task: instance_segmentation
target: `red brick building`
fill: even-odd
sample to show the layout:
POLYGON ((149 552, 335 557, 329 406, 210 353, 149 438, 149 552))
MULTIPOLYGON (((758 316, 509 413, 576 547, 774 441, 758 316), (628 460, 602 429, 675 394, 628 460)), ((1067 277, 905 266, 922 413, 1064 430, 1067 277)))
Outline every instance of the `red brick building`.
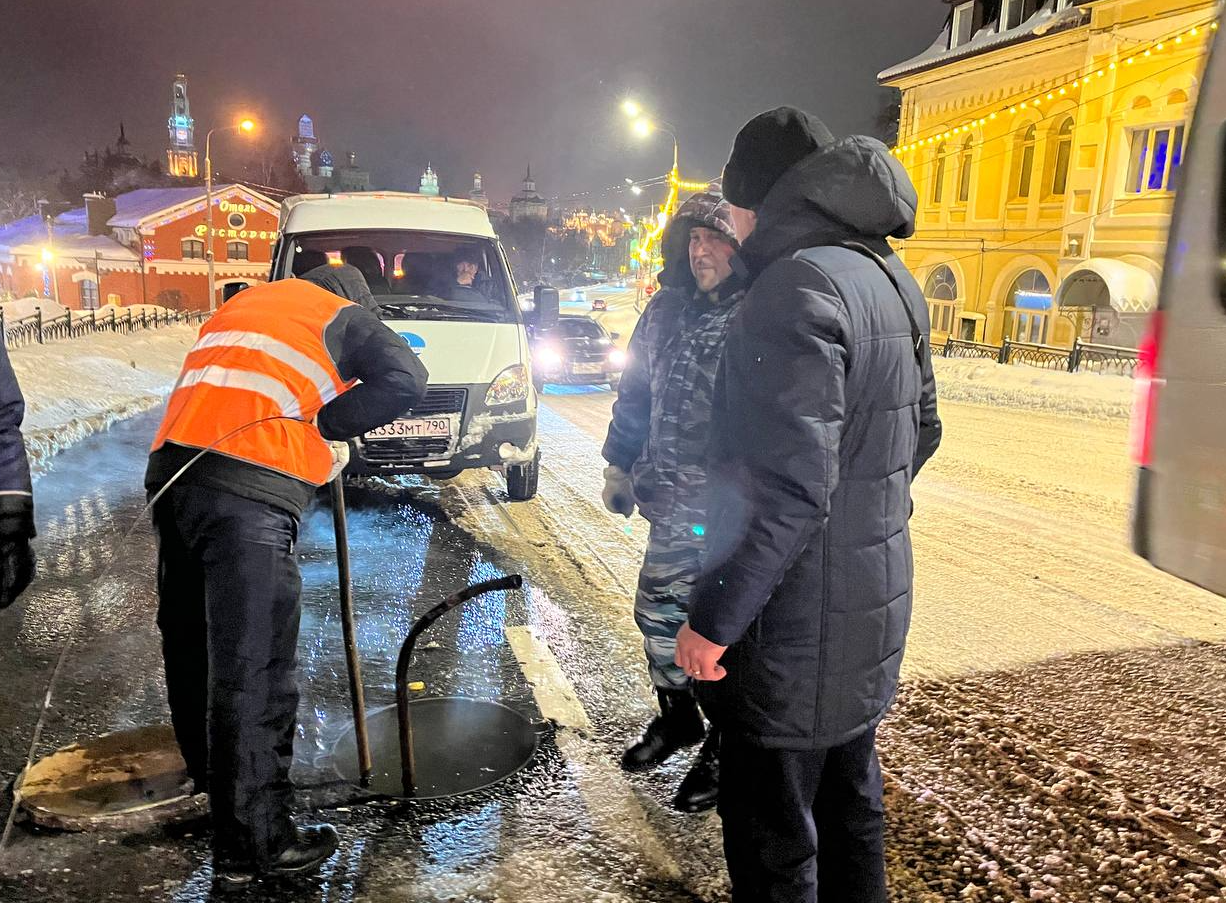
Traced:
MULTIPOLYGON (((156 304, 175 309, 209 309, 206 245, 207 239, 205 193, 199 186, 135 190, 112 198, 86 194, 83 206, 56 217, 50 230, 38 214, 0 228, 0 297, 58 297, 62 307, 90 310, 103 305, 156 304)), ((226 285, 267 281, 280 209, 274 201, 240 184, 219 185, 213 192, 213 241, 215 280, 220 302, 226 285)))

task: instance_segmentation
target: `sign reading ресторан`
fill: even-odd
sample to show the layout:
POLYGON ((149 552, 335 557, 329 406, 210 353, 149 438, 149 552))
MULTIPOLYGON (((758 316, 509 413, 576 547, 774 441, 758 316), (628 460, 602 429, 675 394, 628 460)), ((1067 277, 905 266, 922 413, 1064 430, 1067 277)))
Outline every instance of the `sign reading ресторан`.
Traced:
MULTIPOLYGON (((278 235, 278 230, 238 230, 226 228, 213 228, 212 233, 214 238, 225 238, 251 240, 255 239, 276 242, 278 235)), ((197 237, 204 237, 209 232, 206 224, 200 224, 195 227, 194 232, 197 237)))

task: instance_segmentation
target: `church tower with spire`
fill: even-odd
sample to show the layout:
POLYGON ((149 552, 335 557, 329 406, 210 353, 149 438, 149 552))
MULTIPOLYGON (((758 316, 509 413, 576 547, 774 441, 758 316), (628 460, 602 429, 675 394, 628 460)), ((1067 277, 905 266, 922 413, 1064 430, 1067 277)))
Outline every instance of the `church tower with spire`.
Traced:
POLYGON ((438 177, 430 163, 422 175, 420 181, 419 193, 423 195, 432 196, 440 196, 440 189, 438 177))
POLYGON ((191 115, 187 91, 187 80, 185 74, 177 74, 172 86, 172 95, 171 114, 168 120, 169 146, 167 152, 167 172, 172 176, 179 178, 196 178, 198 174, 198 162, 197 153, 194 147, 194 120, 191 115))
POLYGON ((536 183, 532 176, 529 163, 523 183, 522 192, 511 199, 510 206, 511 222, 516 223, 528 220, 547 221, 549 212, 548 201, 538 193, 536 183))

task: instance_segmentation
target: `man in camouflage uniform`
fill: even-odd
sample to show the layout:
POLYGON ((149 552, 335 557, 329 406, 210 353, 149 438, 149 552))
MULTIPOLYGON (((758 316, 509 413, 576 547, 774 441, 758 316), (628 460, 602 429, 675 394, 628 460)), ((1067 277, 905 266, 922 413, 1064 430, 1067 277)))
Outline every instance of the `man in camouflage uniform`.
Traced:
MULTIPOLYGON (((715 377, 728 327, 744 291, 733 269, 737 244, 728 206, 715 189, 692 196, 680 209, 663 237, 664 268, 659 278, 662 288, 647 306, 629 343, 629 363, 623 374, 603 454, 606 460, 604 501, 608 510, 630 517, 636 505, 652 527, 635 599, 635 617, 642 634, 651 677, 659 698, 660 712, 624 754, 621 767, 632 772, 659 764, 681 748, 700 742, 706 732, 688 677, 674 662, 676 634, 687 619, 689 592, 698 573, 704 547, 707 438, 715 377)), ((715 805, 718 785, 718 737, 713 729, 673 800, 681 811, 698 812, 715 805)))

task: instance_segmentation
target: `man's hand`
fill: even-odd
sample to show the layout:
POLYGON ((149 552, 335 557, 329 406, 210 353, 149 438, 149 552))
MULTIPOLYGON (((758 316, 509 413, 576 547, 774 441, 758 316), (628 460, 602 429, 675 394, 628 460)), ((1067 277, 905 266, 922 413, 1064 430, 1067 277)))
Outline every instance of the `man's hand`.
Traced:
POLYGON ((342 474, 350 459, 350 451, 348 441, 329 441, 328 445, 332 456, 332 466, 327 479, 327 483, 331 483, 342 474))
POLYGON ((687 622, 678 633, 676 645, 675 662, 690 677, 698 680, 717 681, 723 679, 727 674, 727 670, 718 663, 728 647, 717 645, 695 632, 687 622))
POLYGON ((620 514, 628 518, 633 515, 635 508, 635 500, 630 476, 620 468, 610 464, 604 470, 605 486, 602 492, 602 500, 606 509, 612 513, 620 514))

